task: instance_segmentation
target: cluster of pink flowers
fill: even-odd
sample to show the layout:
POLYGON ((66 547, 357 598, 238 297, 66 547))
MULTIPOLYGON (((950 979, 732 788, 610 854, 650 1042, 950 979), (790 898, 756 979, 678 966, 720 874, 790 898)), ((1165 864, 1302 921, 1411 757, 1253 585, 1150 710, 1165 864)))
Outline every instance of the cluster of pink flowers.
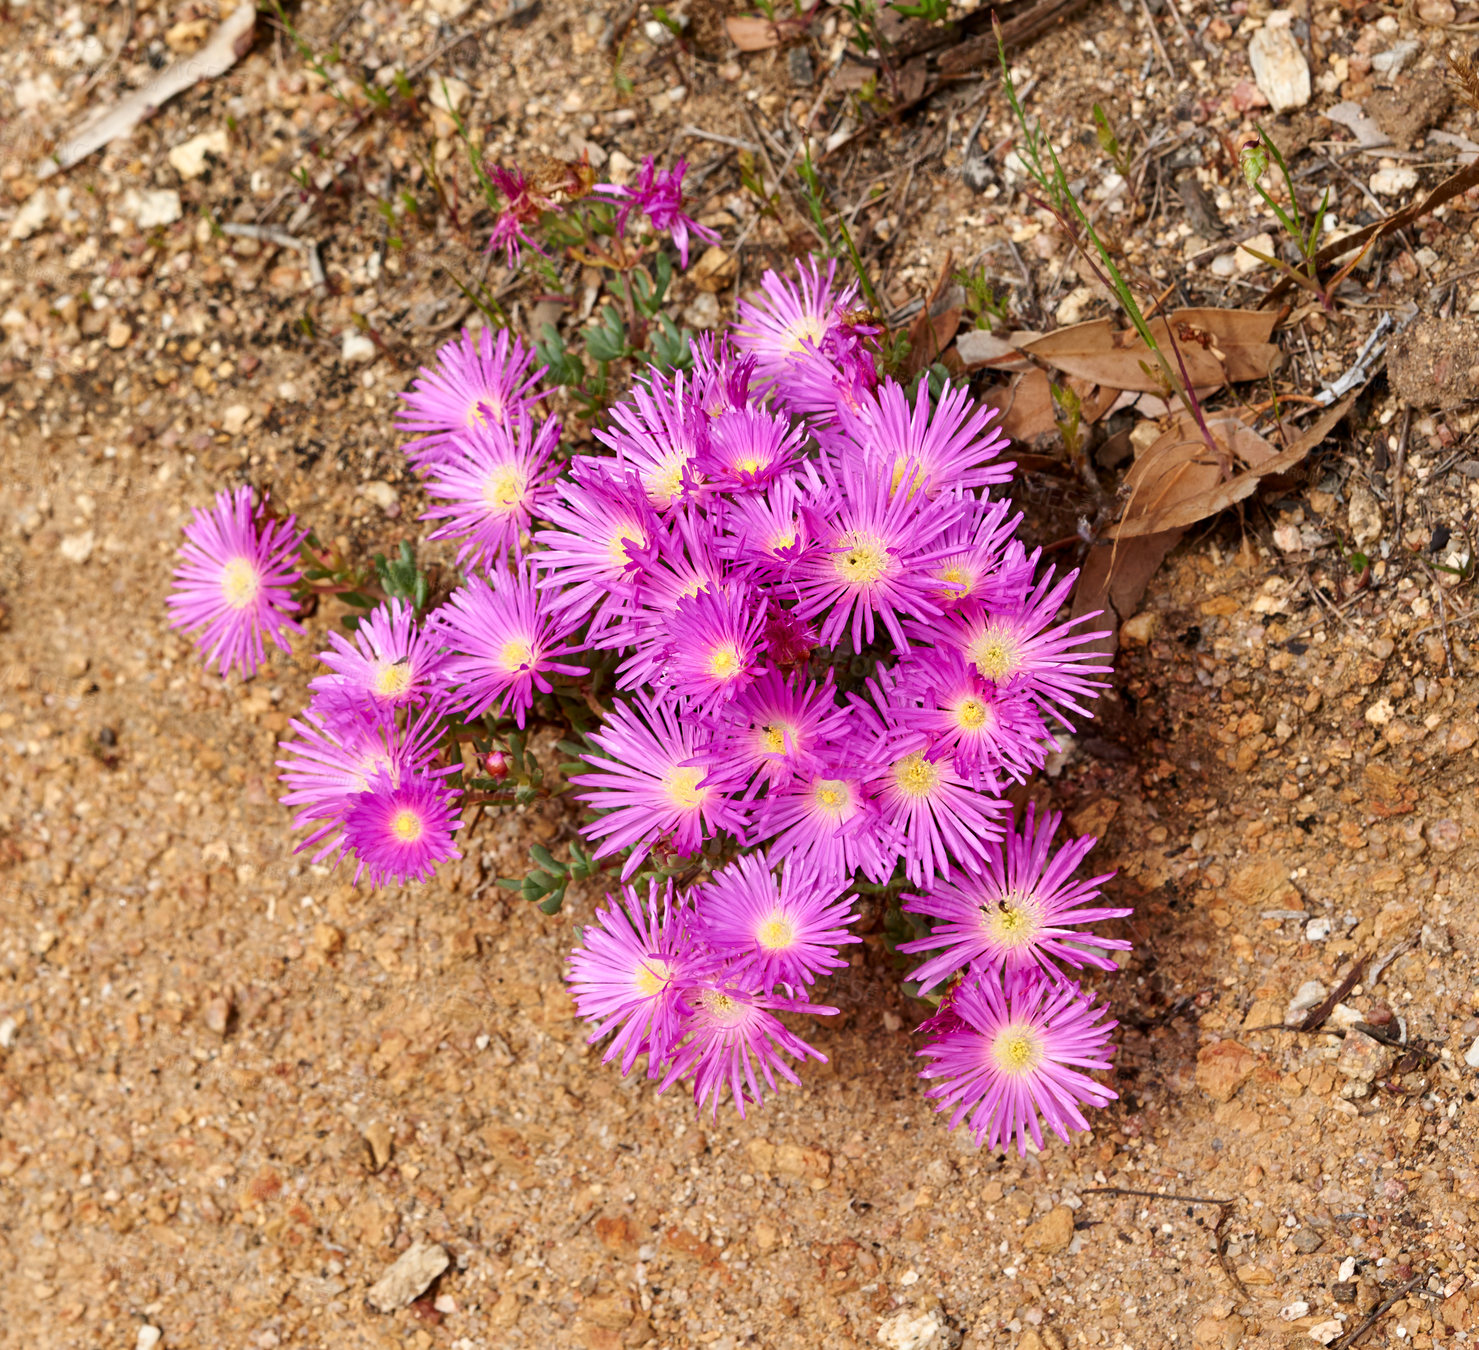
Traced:
MULTIPOLYGON (((924 956, 911 978, 942 1001, 924 1028, 928 1095, 990 1148, 1086 1127, 1083 1109, 1115 1095, 1088 1073, 1110 1067, 1112 1023, 1073 975, 1086 966, 1112 970, 1126 943, 1089 927, 1130 913, 1096 903, 1103 878, 1074 879, 1093 839, 1052 847, 1060 822, 1032 811, 1015 827, 1005 791, 1029 780, 1102 687, 1105 670, 1081 621, 1057 621, 1074 576, 1057 577, 1017 540, 1010 502, 990 496, 1011 474, 1004 439, 964 391, 879 380, 868 328, 831 268, 804 261, 790 279, 768 272, 726 336, 698 341, 687 373, 646 372, 596 433, 600 450, 559 461, 559 422, 542 416, 531 352, 505 332, 453 340, 405 395, 406 450, 431 499, 432 538, 452 541, 467 580, 427 617, 389 603, 331 650, 281 767, 316 859, 352 856, 376 884, 425 876, 454 850, 456 792, 438 752, 447 729, 507 717, 523 728, 537 698, 605 663, 619 691, 573 783, 597 857, 620 865, 620 884, 586 929, 569 967, 576 1004, 625 1074, 644 1056, 661 1089, 690 1080, 699 1105, 716 1111, 727 1094, 742 1114, 816 1051, 778 1015, 833 1013, 810 998, 815 979, 845 964, 858 875, 879 886, 901 876, 919 936, 900 950, 924 956), (661 877, 688 870, 699 884, 633 879, 644 868, 661 877)), ((192 554, 180 577, 255 615, 279 586, 291 525, 263 532, 254 590, 220 556, 213 581, 192 554)), ((215 624, 205 632, 221 653, 245 650, 215 624)), ((206 612, 182 601, 184 620, 206 612)))

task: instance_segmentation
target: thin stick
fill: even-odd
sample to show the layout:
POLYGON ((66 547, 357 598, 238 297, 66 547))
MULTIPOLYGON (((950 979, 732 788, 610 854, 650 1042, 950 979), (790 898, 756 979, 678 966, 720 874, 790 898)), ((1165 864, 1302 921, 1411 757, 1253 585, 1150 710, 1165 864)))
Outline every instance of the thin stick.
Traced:
POLYGON ((1311 1009, 1296 1029, 1307 1032, 1320 1028, 1340 1001, 1348 994, 1360 980, 1369 957, 1363 956, 1355 962, 1336 988, 1325 1000, 1311 1009))
POLYGON ((1141 0, 1141 5, 1150 33, 1155 50, 1168 77, 1172 80, 1176 80, 1176 74, 1157 29, 1147 0, 1141 0))
POLYGON ((1112 1186, 1088 1188, 1080 1191, 1079 1195, 1089 1195, 1093 1194, 1129 1196, 1168 1200, 1184 1203, 1224 1206, 1234 1205, 1235 1201, 1223 1199, 1157 1192, 1112 1186))
POLYGON ((1350 1332, 1331 1345, 1330 1350, 1347 1350, 1366 1334, 1395 1304, 1420 1283, 1424 1283, 1434 1272, 1434 1268, 1429 1268, 1411 1279, 1398 1290, 1384 1300, 1357 1326, 1350 1332))
POLYGON ((718 133, 710 132, 690 124, 685 124, 682 128, 682 134, 694 138, 713 142, 753 153, 759 152, 760 147, 754 142, 718 133))

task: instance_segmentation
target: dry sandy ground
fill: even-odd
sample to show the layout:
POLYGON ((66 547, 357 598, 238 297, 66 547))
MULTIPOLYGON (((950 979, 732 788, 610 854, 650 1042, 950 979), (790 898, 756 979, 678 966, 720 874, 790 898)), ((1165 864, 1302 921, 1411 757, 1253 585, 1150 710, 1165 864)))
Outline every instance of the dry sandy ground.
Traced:
MULTIPOLYGON (((309 301, 295 256, 227 245, 195 211, 251 220, 287 182, 290 138, 342 115, 269 37, 224 82, 193 94, 71 176, 36 228, 0 255, 0 1016, 0 1332, 6 1345, 48 1347, 167 1347, 797 1346, 1256 1347, 1295 1344, 1409 1286, 1364 1345, 1463 1345, 1469 1338, 1479 1184, 1471 1047, 1479 1031, 1475 660, 1471 588, 1434 569, 1433 530, 1463 535, 1479 486, 1470 413, 1405 416, 1380 383, 1359 407, 1356 426, 1284 494, 1184 545, 1152 584, 1103 715, 1035 794, 1105 838, 1092 861, 1134 911, 1134 957, 1102 987, 1122 1022, 1115 1104, 1085 1137, 1026 1159, 985 1155, 945 1132, 919 1095, 910 1030, 919 1017, 877 932, 827 994, 843 1011, 816 1032, 830 1062, 748 1119, 695 1120, 688 1102, 615 1077, 585 1044, 560 981, 564 956, 594 897, 576 892, 558 919, 504 898, 495 879, 521 871, 528 842, 570 837, 559 809, 488 819, 463 862, 426 887, 371 895, 293 857, 272 763, 332 615, 247 685, 210 678, 166 624, 163 600, 182 519, 229 481, 268 483, 324 536, 389 546, 420 507, 399 463, 387 416, 458 296, 432 262, 478 263, 455 229, 378 264, 376 210, 445 125, 377 123, 353 195, 316 204, 335 295, 309 301), (1319 1035, 1268 1030, 1304 985, 1333 990, 1355 959, 1392 954, 1319 1035), (441 1243, 452 1263, 421 1302, 387 1315, 365 1293, 407 1247, 441 1243), (165 161, 171 146, 229 122, 237 139, 227 165, 183 183, 165 161), (1342 553, 1355 504, 1375 525, 1369 590, 1355 591, 1342 553), (141 230, 129 189, 181 191, 183 219, 141 230), (369 316, 386 349, 365 366, 340 357, 353 312, 369 316), (1357 1017, 1414 1049, 1391 1049, 1352 1027, 1357 1017)), ((662 148, 689 117, 736 129, 743 90, 768 127, 789 113, 784 59, 697 70, 687 107, 667 97, 677 77, 635 38, 636 116, 618 119, 596 44, 603 16, 550 7, 457 66, 505 138, 662 148)), ((117 42, 122 18, 12 6, 10 129, 24 142, 88 100, 68 45, 117 42)), ((960 132, 899 201, 896 296, 933 278, 939 218, 976 250, 1008 229, 957 181, 960 132)), ((1134 72, 1153 54, 1140 17, 1108 5, 1035 48, 1032 64, 1072 90, 1087 40, 1134 72)), ((362 52, 425 51, 456 25, 414 4, 342 29, 362 52)), ((137 44, 108 80, 138 81, 151 42, 197 13, 141 5, 137 44)), ((1430 239, 1457 266, 1473 243, 1461 221, 1430 239)), ((1349 358, 1353 332, 1316 330, 1323 365, 1349 358)), ((1046 511, 1069 490, 1039 473, 1021 491, 1046 511)), ((1235 41, 1212 71, 1225 92, 1245 57, 1235 41)), ((36 185, 6 169, 12 221, 36 185)), ((1169 85, 1139 113, 1148 121, 1184 105, 1169 85)), ((1396 257, 1383 284, 1426 295, 1396 257)), ((953 104, 925 114, 930 129, 970 120, 953 104)))

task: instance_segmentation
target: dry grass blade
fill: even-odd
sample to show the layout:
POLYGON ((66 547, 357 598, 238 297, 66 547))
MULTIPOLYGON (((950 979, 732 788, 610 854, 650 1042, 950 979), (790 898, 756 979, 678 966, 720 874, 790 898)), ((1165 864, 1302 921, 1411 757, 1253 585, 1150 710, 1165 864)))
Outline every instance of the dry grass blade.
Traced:
POLYGON ((1146 483, 1153 501, 1158 498, 1164 505, 1148 510, 1136 507, 1134 499, 1121 522, 1106 532, 1106 537, 1120 539, 1149 535, 1194 524, 1253 494, 1262 478, 1292 470, 1320 443, 1351 408, 1357 395, 1354 391, 1326 412, 1284 450, 1271 455, 1244 472, 1199 491, 1185 492, 1180 489, 1191 481, 1192 450, 1206 451, 1201 445, 1188 447, 1184 466, 1170 459, 1172 447, 1168 447, 1162 456, 1162 478, 1153 485, 1146 483), (1175 471, 1176 482, 1163 485, 1164 477, 1175 471))

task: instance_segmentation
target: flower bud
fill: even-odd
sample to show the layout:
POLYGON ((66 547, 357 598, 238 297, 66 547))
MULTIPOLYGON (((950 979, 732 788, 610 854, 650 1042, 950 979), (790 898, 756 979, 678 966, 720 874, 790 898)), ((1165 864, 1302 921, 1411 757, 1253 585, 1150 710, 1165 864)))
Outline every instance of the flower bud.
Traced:
POLYGON ((493 780, 501 782, 507 778, 510 771, 510 761, 508 755, 502 751, 494 749, 488 752, 483 758, 482 762, 485 775, 493 780))

